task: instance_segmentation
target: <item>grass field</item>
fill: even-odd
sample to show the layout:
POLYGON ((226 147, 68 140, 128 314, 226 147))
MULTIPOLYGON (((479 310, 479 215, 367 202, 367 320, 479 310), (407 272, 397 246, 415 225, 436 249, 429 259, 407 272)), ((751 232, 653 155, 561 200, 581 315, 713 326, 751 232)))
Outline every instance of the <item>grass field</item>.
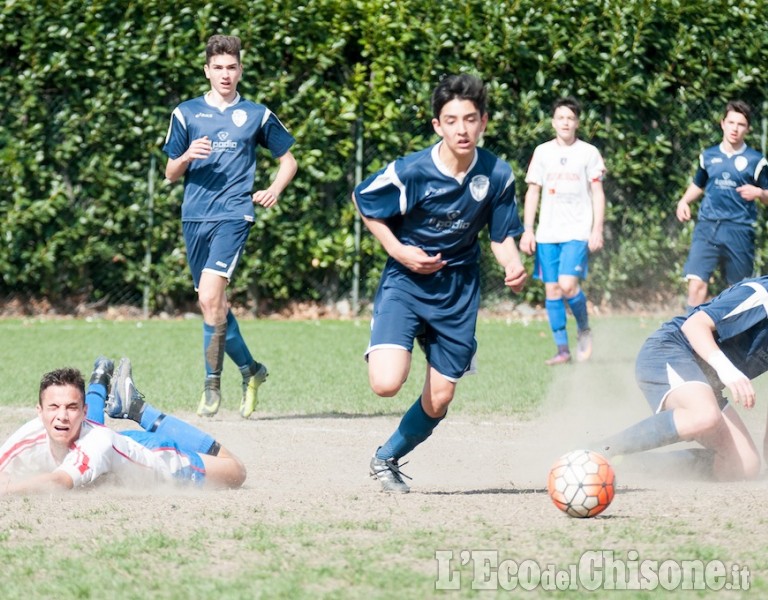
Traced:
MULTIPOLYGON (((96 357, 101 354, 111 357, 130 356, 138 384, 143 393, 170 411, 196 409, 204 376, 203 366, 201 321, 196 319, 167 321, 49 320, 0 321, 0 330, 6 355, 0 366, 0 382, 15 381, 15 386, 0 385, 0 405, 29 406, 35 399, 40 375, 45 371, 62 366, 76 366, 88 375, 96 357)), ((399 400, 382 400, 369 391, 363 354, 368 340, 368 321, 297 321, 254 320, 242 322, 241 328, 257 359, 263 360, 270 369, 267 410, 272 413, 311 414, 374 414, 399 413, 418 395, 423 379, 423 355, 416 350, 412 374, 399 400)), ((553 352, 546 324, 538 322, 526 326, 495 320, 480 322, 478 336, 481 341, 478 354, 482 377, 468 377, 452 410, 482 414, 502 412, 524 414, 536 409, 544 395, 550 372, 540 363, 553 352), (514 386, 515 394, 502 393, 514 386)), ((228 360, 224 366, 223 384, 225 398, 234 410, 238 401, 240 374, 228 360)))
MULTIPOLYGON (((367 476, 367 461, 420 391, 424 359, 417 350, 410 380, 398 398, 383 400, 369 392, 362 353, 368 340, 366 321, 243 321, 240 325, 254 352, 271 367, 256 419, 244 421, 236 414, 240 379, 230 363, 224 366, 224 408, 216 418, 202 421, 193 414, 201 388, 202 363, 200 321, 0 320, 4 352, 0 364, 0 433, 4 437, 32 415, 41 373, 68 364, 87 372, 97 354, 131 357, 138 386, 152 402, 205 428, 245 460, 250 476, 243 489, 217 493, 180 490, 125 490, 109 484, 66 494, 0 498, 0 554, 3 598, 398 598, 506 596, 510 572, 481 563, 486 550, 504 566, 532 564, 568 572, 590 552, 612 552, 631 566, 632 560, 724 562, 729 576, 748 566, 752 596, 768 592, 768 515, 764 510, 765 480, 724 485, 677 476, 666 478, 617 466, 619 490, 612 506, 600 517, 588 520, 569 519, 554 508, 544 490, 547 465, 580 439, 615 430, 647 413, 632 380, 633 358, 643 339, 661 321, 657 318, 607 317, 595 320, 596 348, 592 362, 550 370, 542 364, 553 350, 546 322, 514 323, 482 319, 478 328, 480 374, 461 382, 451 412, 429 440, 412 453, 406 472, 413 476, 411 495, 384 496, 367 476)), ((745 416, 755 435, 763 433, 764 408, 745 416)), ((679 595, 709 596, 720 580, 710 578, 704 589, 679 595)), ((568 596, 587 597, 587 588, 577 585, 568 596)), ((546 595, 541 581, 529 595, 546 595)), ((622 598, 639 597, 645 593, 621 591, 622 598)))

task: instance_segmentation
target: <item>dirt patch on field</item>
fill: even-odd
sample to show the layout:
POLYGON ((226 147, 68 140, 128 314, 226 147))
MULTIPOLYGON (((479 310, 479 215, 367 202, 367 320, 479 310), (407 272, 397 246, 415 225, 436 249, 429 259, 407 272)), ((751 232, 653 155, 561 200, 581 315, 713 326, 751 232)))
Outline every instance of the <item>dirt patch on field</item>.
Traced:
MULTIPOLYGON (((431 437, 408 457, 403 470, 413 478, 410 495, 386 496, 368 476, 368 463, 375 448, 387 439, 400 420, 395 416, 276 415, 269 412, 268 397, 256 419, 244 421, 233 411, 224 411, 209 421, 190 413, 178 415, 204 428, 245 461, 249 475, 244 488, 235 491, 133 490, 104 485, 67 494, 0 498, 0 531, 4 549, 40 544, 85 549, 106 535, 115 539, 144 534, 164 534, 175 539, 204 539, 184 551, 202 552, 218 578, 252 568, 293 569, 342 564, 374 573, 379 565, 395 565, 420 576, 428 588, 419 591, 400 589, 398 581, 388 581, 390 597, 422 597, 441 580, 438 552, 465 578, 462 587, 470 585, 472 562, 463 552, 493 551, 500 560, 535 561, 540 567, 577 565, 586 552, 613 552, 618 557, 663 561, 702 558, 750 568, 752 586, 766 578, 768 535, 765 507, 766 480, 725 484, 703 480, 688 472, 660 470, 628 462, 615 464, 619 486, 614 502, 602 516, 586 520, 569 518, 555 508, 545 490, 548 468, 558 456, 629 425, 649 412, 630 375, 634 348, 600 346, 590 363, 569 365, 554 371, 551 390, 540 416, 527 422, 506 416, 476 417, 452 412, 431 437)), ((4 438, 34 414, 33 409, 1 408, 0 437, 4 438)), ((741 411, 758 443, 762 443, 765 411, 741 411)), ((350 580, 325 582, 330 587, 347 586, 348 597, 355 597, 353 575, 350 580)), ((443 571, 443 584, 455 584, 443 571)))

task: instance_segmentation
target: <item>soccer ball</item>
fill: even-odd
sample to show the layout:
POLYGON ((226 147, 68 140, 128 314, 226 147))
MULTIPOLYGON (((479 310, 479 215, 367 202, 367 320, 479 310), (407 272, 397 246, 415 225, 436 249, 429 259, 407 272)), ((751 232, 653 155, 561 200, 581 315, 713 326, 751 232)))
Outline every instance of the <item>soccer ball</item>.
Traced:
POLYGON ((605 457, 593 451, 582 449, 572 451, 560 457, 550 469, 547 486, 549 495, 556 506, 570 516, 581 518, 593 517, 601 513, 610 505, 615 493, 615 472, 605 457))

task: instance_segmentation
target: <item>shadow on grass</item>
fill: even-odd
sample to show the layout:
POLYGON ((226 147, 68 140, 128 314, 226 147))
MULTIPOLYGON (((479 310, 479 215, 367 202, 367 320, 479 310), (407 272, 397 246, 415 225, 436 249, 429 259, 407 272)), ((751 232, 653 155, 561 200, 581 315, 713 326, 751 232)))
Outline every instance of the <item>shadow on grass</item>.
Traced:
POLYGON ((352 413, 331 411, 329 412, 298 414, 279 414, 260 416, 254 420, 263 421, 295 420, 328 419, 363 419, 380 418, 402 417, 403 411, 382 412, 372 413, 352 413))

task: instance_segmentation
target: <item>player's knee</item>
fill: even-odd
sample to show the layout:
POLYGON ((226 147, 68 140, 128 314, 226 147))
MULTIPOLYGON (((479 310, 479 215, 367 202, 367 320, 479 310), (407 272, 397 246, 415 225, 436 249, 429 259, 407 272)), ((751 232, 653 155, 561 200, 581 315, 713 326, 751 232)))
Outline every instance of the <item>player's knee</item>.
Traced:
POLYGON ((234 489, 241 488, 247 478, 247 471, 243 463, 234 457, 232 457, 222 478, 222 482, 227 488, 234 489))
POLYGON ((707 403, 699 407, 694 411, 690 411, 687 417, 689 420, 689 426, 695 431, 697 436, 702 434, 706 434, 723 425, 722 417, 722 413, 719 407, 714 403, 707 403))
POLYGON ((578 294, 580 288, 578 282, 561 282, 560 287, 562 291, 562 295, 567 299, 571 299, 578 294))
POLYGON ((403 378, 391 374, 371 373, 369 376, 369 383, 372 391, 377 395, 381 397, 393 397, 398 393, 404 382, 403 378))

